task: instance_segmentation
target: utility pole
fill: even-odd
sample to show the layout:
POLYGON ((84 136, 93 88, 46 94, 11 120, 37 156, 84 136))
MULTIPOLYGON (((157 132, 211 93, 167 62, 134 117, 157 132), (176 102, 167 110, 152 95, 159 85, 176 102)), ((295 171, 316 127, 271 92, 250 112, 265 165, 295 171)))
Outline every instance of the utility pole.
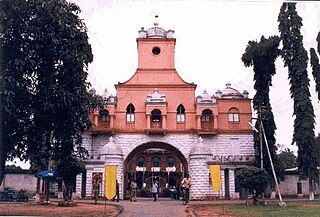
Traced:
POLYGON ((273 175, 277 189, 279 197, 280 202, 279 205, 280 206, 286 206, 286 204, 287 203, 283 202, 280 190, 278 183, 277 178, 274 167, 270 152, 268 145, 268 144, 265 132, 263 126, 262 121, 261 123, 261 129, 263 130, 263 134, 264 138, 267 151, 270 162, 271 167, 273 175))
POLYGON ((261 168, 264 168, 263 161, 263 146, 262 131, 262 116, 261 118, 262 109, 260 105, 259 104, 258 113, 258 118, 260 126, 259 131, 260 148, 260 164, 261 168))
MULTIPOLYGON (((260 149, 260 166, 262 170, 264 168, 263 157, 263 148, 262 131, 262 110, 261 105, 259 105, 258 112, 259 128, 259 133, 260 149)), ((265 200, 265 196, 263 191, 261 196, 263 201, 265 200)))

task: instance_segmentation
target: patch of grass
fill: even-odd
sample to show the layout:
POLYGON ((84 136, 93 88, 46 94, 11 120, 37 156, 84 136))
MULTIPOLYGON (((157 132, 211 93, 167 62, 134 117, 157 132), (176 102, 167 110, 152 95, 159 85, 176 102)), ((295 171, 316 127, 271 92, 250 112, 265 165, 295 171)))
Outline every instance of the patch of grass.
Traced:
POLYGON ((287 217, 300 217, 304 216, 313 217, 320 217, 320 210, 319 203, 303 202, 305 203, 295 203, 289 204, 285 207, 281 207, 275 204, 269 204, 265 206, 240 205, 227 205, 223 208, 226 212, 234 216, 241 217, 272 217, 276 216, 287 217))

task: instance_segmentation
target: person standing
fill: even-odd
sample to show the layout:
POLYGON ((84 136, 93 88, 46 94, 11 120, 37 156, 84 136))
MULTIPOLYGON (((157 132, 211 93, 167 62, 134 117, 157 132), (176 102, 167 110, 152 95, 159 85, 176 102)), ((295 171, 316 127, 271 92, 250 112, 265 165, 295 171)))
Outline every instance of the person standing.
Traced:
POLYGON ((93 195, 95 203, 96 205, 99 197, 100 189, 99 174, 95 174, 93 178, 93 184, 92 182, 93 190, 93 195))
POLYGON ((136 202, 137 201, 136 198, 137 184, 135 179, 133 179, 133 181, 131 183, 130 188, 131 192, 130 197, 130 201, 136 202))
POLYGON ((152 192, 154 200, 154 202, 157 201, 158 193, 158 185, 157 181, 155 181, 152 186, 152 192))
POLYGON ((119 184, 117 179, 116 182, 116 194, 112 200, 113 201, 119 202, 119 184))
POLYGON ((189 201, 190 190, 192 183, 191 177, 190 177, 188 173, 184 179, 183 179, 181 183, 183 191, 187 196, 186 201, 187 204, 189 201))

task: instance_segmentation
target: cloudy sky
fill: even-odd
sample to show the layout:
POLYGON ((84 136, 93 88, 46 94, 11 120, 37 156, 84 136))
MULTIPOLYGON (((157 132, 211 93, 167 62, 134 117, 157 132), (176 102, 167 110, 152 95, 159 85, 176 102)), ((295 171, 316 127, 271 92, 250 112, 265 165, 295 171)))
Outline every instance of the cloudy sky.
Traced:
MULTIPOLYGON (((88 29, 89 39, 93 49, 94 61, 89 67, 89 80, 98 93, 102 93, 106 87, 108 92, 115 95, 114 84, 126 81, 133 75, 137 67, 137 53, 136 38, 141 27, 150 28, 155 21, 155 15, 159 16, 158 20, 159 26, 167 30, 173 29, 177 40, 175 53, 176 57, 176 68, 180 76, 187 82, 193 82, 197 84, 197 95, 202 94, 205 89, 212 95, 216 90, 224 88, 226 83, 231 83, 233 87, 241 91, 248 90, 250 98, 254 96, 252 68, 246 68, 241 61, 241 57, 249 40, 260 40, 262 34, 266 37, 278 34, 278 24, 277 19, 282 2, 277 1, 225 1, 213 0, 209 1, 153 0, 72 0, 82 8, 81 16, 86 24, 88 29)), ((289 91, 289 85, 287 68, 283 68, 283 61, 278 57, 277 64, 277 73, 274 77, 271 89, 271 101, 278 130, 276 132, 277 143, 285 145, 295 150, 291 143, 293 129, 292 102, 289 91)), ((320 2, 299 2, 297 6, 299 15, 303 18, 303 27, 301 31, 304 37, 304 46, 309 51, 310 47, 316 47, 316 37, 320 29, 320 2)), ((315 91, 313 78, 309 69, 312 98, 317 117, 320 117, 319 106, 315 91)), ((320 123, 317 122, 315 134, 320 132, 320 123)))
MULTIPOLYGON (((261 1, 257 0, 239 1, 205 0, 201 1, 159 0, 71 0, 79 5, 82 11, 80 15, 86 24, 88 29, 89 41, 92 46, 94 57, 93 63, 89 67, 89 74, 88 79, 100 95, 106 87, 108 92, 115 95, 114 84, 127 81, 134 73, 137 67, 137 51, 136 38, 141 27, 147 29, 153 26, 155 14, 159 16, 158 20, 159 26, 167 30, 172 28, 175 32, 176 44, 175 56, 177 72, 186 82, 193 82, 198 85, 196 94, 201 95, 205 89, 212 95, 218 90, 224 88, 226 83, 231 83, 233 87, 240 91, 247 90, 251 99, 254 95, 252 68, 245 68, 240 58, 244 52, 249 40, 255 40, 259 41, 262 35, 266 37, 279 34, 277 18, 282 3, 277 0, 261 1)), ((278 144, 282 144, 296 152, 296 147, 291 145, 291 141, 293 130, 293 104, 290 97, 288 75, 287 69, 283 67, 282 59, 277 58, 277 73, 273 79, 270 96, 277 127, 276 136, 278 144)), ((307 51, 312 47, 316 47, 316 37, 320 29, 320 2, 299 2, 297 6, 298 12, 303 19, 304 26, 301 31, 304 37, 304 45, 307 51)), ((309 77, 311 81, 310 89, 316 116, 320 117, 320 107, 315 92, 313 77, 309 68, 309 77)), ((317 121, 316 130, 316 136, 320 131, 320 121, 317 121)))

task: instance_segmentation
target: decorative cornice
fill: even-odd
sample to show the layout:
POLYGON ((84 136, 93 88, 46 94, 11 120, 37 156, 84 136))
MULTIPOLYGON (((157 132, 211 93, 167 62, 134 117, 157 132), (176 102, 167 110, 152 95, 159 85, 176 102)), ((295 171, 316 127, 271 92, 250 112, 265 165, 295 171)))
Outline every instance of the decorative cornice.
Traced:
POLYGON ((208 161, 209 166, 210 165, 215 164, 247 164, 251 162, 254 162, 254 158, 256 158, 252 155, 229 155, 227 156, 223 155, 214 155, 211 160, 208 161))

